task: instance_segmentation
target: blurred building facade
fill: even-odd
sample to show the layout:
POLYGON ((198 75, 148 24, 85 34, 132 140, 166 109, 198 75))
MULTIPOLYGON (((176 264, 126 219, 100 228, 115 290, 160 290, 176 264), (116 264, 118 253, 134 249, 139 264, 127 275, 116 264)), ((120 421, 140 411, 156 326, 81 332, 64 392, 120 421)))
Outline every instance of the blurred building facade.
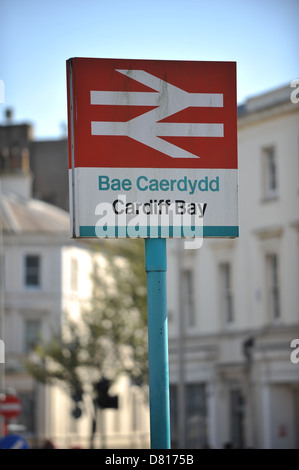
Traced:
POLYGON ((68 181, 66 177, 68 170, 68 158, 67 137, 63 136, 59 139, 45 140, 36 140, 34 137, 34 128, 29 124, 15 124, 13 117, 13 111, 7 108, 6 113, 6 124, 0 126, 0 139, 2 151, 1 158, 1 166, 2 170, 20 164, 20 160, 23 159, 23 165, 27 157, 24 154, 30 155, 30 165, 32 182, 31 185, 32 197, 54 205, 68 211, 69 207, 69 202, 68 181))
MULTIPOLYGON (((247 100, 238 110, 239 196, 240 238, 236 239, 205 239, 200 250, 184 250, 184 240, 168 240, 168 315, 172 444, 174 448, 222 448, 226 445, 236 448, 299 448, 299 364, 291 361, 291 341, 299 336, 299 105, 290 101, 291 88, 287 86, 247 100)), ((25 314, 15 313, 7 322, 13 328, 27 317, 34 322, 35 316, 30 317, 36 296, 28 308, 31 292, 22 291, 20 270, 24 269, 24 256, 39 254, 48 258, 50 264, 44 275, 49 281, 49 290, 38 308, 41 313, 45 330, 50 331, 56 315, 69 307, 75 313, 78 298, 70 285, 77 251, 80 259, 77 265, 85 280, 87 251, 69 242, 64 222, 65 236, 56 246, 53 240, 60 237, 59 233, 46 234, 43 242, 20 241, 20 247, 9 248, 16 235, 8 238, 6 243, 17 266, 13 275, 13 260, 7 262, 6 309, 25 309, 25 314), (45 313, 55 302, 57 306, 48 317, 45 313), (8 283, 17 291, 9 294, 8 283), (52 260, 57 260, 56 269, 52 260)), ((29 150, 32 172, 34 197, 68 210, 67 140, 35 142, 27 127, 22 147, 29 150)), ((131 407, 129 413, 116 416, 114 409, 106 412, 110 415, 108 428, 113 448, 136 445, 135 435, 141 447, 148 444, 148 417, 142 408, 131 407), (133 431, 125 441, 121 436, 129 426, 133 431)), ((0 127, 0 141, 2 149, 7 147, 6 138, 9 129, 11 147, 17 147, 14 133, 17 126, 9 123, 0 127)), ((59 421, 59 411, 65 400, 58 395, 50 401, 48 419, 59 421)), ((128 388, 123 388, 126 404, 139 401, 137 396, 133 397, 128 388)), ((14 341, 13 352, 19 348, 26 334, 19 332, 14 341)), ((70 424, 65 429, 80 429, 80 420, 72 420, 69 413, 70 424)), ((7 361, 15 359, 7 351, 7 361)), ((22 158, 26 168, 26 149, 22 158)), ((70 435, 61 428, 59 432, 70 435)))
MULTIPOLYGON (((68 190, 66 141, 34 142, 31 127, 27 124, 17 125, 10 122, 0 128, 0 251, 1 269, 4 273, 1 285, 1 330, 5 332, 5 364, 1 364, 0 393, 11 390, 21 399, 22 411, 20 416, 8 421, 9 431, 21 432, 34 447, 38 447, 48 438, 59 448, 68 448, 75 446, 86 448, 89 444, 91 425, 90 403, 84 401, 82 418, 76 419, 73 413, 75 404, 66 391, 58 387, 40 385, 27 373, 24 361, 33 355, 34 348, 42 336, 46 341, 63 330, 64 323, 68 318, 79 320, 83 308, 87 306, 92 294, 91 273, 95 262, 101 263, 100 253, 95 251, 91 243, 76 242, 70 239, 70 221, 68 212, 63 209, 66 205, 64 195, 68 190), (38 198, 32 198, 32 188, 38 198)), ((105 418, 105 442, 98 429, 95 438, 95 447, 103 445, 116 448, 149 447, 149 425, 148 406, 137 387, 132 387, 127 377, 121 377, 112 390, 118 397, 119 409, 102 411, 105 418)))
POLYGON ((183 250, 181 241, 170 240, 168 244, 168 293, 169 327, 170 382, 172 412, 172 438, 176 447, 202 448, 208 445, 215 449, 225 447, 274 449, 299 447, 299 364, 291 361, 291 341, 299 336, 299 105, 290 101, 291 88, 287 86, 250 99, 238 109, 239 207, 240 235, 238 239, 204 240, 202 248, 197 250, 183 250))

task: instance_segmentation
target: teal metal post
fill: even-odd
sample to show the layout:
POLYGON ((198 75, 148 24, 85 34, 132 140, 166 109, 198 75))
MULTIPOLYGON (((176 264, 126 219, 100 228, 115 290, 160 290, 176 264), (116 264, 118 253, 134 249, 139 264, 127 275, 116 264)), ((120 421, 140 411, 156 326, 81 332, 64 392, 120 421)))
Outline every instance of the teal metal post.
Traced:
POLYGON ((166 246, 166 239, 160 238, 149 238, 145 240, 145 264, 147 275, 147 293, 148 315, 149 369, 150 403, 150 415, 151 449, 170 449, 170 418, 169 393, 168 340, 167 313, 166 274, 167 267, 166 246))

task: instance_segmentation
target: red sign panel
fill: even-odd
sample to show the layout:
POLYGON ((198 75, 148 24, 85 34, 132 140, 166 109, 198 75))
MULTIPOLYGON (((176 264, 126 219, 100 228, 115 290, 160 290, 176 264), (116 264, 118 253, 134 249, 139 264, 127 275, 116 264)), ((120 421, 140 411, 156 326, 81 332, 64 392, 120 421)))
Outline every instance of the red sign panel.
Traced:
POLYGON ((73 130, 73 138, 69 146, 73 145, 73 166, 71 160, 69 167, 134 168, 198 168, 237 169, 236 63, 232 62, 176 61, 73 58, 67 61, 69 103, 72 103, 73 112, 69 109, 69 122, 73 130))
POLYGON ((0 414, 6 418, 9 419, 16 417, 21 413, 22 407, 21 402, 17 396, 9 394, 6 394, 1 397, 0 398, 0 414))

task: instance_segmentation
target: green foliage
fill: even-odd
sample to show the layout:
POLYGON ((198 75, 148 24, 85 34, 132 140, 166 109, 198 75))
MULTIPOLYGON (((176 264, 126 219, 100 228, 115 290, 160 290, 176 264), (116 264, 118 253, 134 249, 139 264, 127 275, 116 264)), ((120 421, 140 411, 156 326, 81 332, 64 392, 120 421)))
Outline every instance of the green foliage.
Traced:
POLYGON ((75 325, 70 323, 68 326, 70 332, 72 336, 72 342, 66 342, 59 336, 54 336, 49 343, 42 342, 38 345, 35 352, 39 360, 33 359, 27 361, 26 365, 27 369, 36 380, 42 383, 48 383, 52 384, 58 381, 64 381, 71 393, 77 390, 81 383, 79 372, 81 347, 75 325))
MULTIPOLYGON (((144 240, 127 239, 120 241, 116 244, 109 244, 106 254, 111 275, 114 280, 117 287, 117 292, 106 290, 105 295, 105 303, 101 305, 101 291, 98 296, 96 291, 93 296, 95 309, 95 313, 102 310, 103 316, 108 315, 111 322, 105 334, 111 337, 111 343, 115 344, 124 345, 127 347, 118 349, 120 354, 119 359, 122 365, 121 368, 129 374, 133 383, 140 386, 148 384, 148 354, 147 331, 147 300, 146 277, 144 261, 144 240)), ((94 287, 99 285, 99 276, 95 275, 94 287)))
POLYGON ((114 381, 120 373, 125 372, 130 376, 133 383, 141 387, 148 384, 147 312, 146 301, 146 275, 144 265, 144 240, 109 240, 99 244, 99 249, 106 261, 105 266, 94 264, 93 275, 93 293, 90 305, 83 311, 79 322, 74 322, 67 318, 62 326, 62 334, 55 336, 49 343, 41 342, 36 351, 38 359, 27 361, 27 370, 39 381, 45 383, 53 383, 62 381, 72 395, 79 390, 93 390, 92 385, 104 376, 114 381))

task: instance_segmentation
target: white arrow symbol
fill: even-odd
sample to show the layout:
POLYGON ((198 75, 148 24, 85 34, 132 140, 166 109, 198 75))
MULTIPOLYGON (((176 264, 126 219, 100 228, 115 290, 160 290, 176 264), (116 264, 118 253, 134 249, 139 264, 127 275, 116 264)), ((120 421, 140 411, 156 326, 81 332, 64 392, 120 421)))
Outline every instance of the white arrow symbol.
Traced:
POLYGON ((142 70, 117 70, 117 71, 157 91, 158 92, 122 92, 90 91, 90 101, 92 105, 107 105, 156 106, 156 108, 126 122, 113 122, 91 121, 91 135, 127 136, 174 158, 199 158, 199 157, 158 137, 166 136, 211 137, 223 137, 223 124, 199 123, 161 123, 160 121, 188 107, 223 107, 223 94, 201 93, 189 93, 177 87, 142 70))

